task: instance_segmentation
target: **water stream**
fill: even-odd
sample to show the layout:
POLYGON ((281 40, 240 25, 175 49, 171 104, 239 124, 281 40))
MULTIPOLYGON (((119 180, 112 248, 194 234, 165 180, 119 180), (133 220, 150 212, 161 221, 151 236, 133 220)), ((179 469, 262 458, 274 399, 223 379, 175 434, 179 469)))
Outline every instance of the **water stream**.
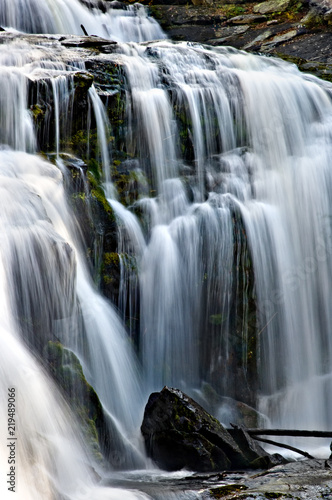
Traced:
POLYGON ((61 33, 83 35, 82 24, 88 34, 99 36, 117 41, 134 41, 141 42, 145 40, 159 39, 165 36, 159 25, 153 18, 148 16, 145 8, 140 3, 126 8, 113 6, 111 2, 106 2, 95 0, 83 2, 76 0, 47 0, 43 1, 37 0, 0 0, 0 26, 13 28, 28 33, 61 33))
MULTIPOLYGON (((136 202, 148 231, 147 245, 140 263, 142 351, 143 367, 150 387, 156 389, 165 383, 188 388, 217 377, 224 392, 234 396, 239 373, 231 374, 234 351, 234 309, 234 287, 239 286, 241 277, 234 275, 234 246, 244 245, 243 238, 238 241, 234 217, 241 221, 252 264, 256 302, 254 314, 247 304, 242 305, 243 323, 238 335, 242 335, 243 363, 239 370, 246 372, 250 348, 248 325, 257 324, 259 331, 259 350, 260 408, 276 426, 328 428, 332 411, 327 395, 331 378, 330 294, 329 283, 331 269, 330 208, 331 102, 329 85, 299 73, 295 67, 276 60, 251 56, 228 49, 212 49, 158 41, 148 47, 133 45, 119 49, 131 92, 128 102, 129 115, 134 123, 138 114, 140 127, 134 143, 129 133, 130 146, 141 156, 140 168, 154 181, 158 195, 152 199, 143 198, 136 202), (187 125, 192 149, 191 158, 180 152, 179 135, 183 134, 183 124, 187 125), (219 328, 212 328, 213 321, 219 323, 219 328), (158 124, 154 124, 157 106, 158 124), (148 76, 142 78, 144 68, 148 76)), ((239 262, 236 267, 244 273, 242 286, 249 287, 250 266, 239 262)), ((118 214, 126 226, 125 213, 118 214)))
MULTIPOLYGON (((332 87, 280 60, 249 55, 229 48, 212 49, 206 46, 166 41, 138 42, 165 38, 158 24, 139 5, 124 9, 109 8, 103 1, 88 7, 86 2, 0 1, 0 24, 10 28, 0 47, 0 209, 1 380, 1 426, 6 429, 7 388, 17 389, 19 499, 147 498, 146 494, 96 486, 92 467, 98 468, 68 408, 44 368, 44 338, 59 341, 78 356, 87 380, 97 392, 113 433, 120 469, 151 467, 145 456, 139 430, 147 394, 168 384, 204 398, 202 387, 207 383, 221 395, 255 404, 272 426, 324 430, 331 426, 332 405, 328 397, 332 388, 331 285, 332 250, 331 227, 332 87), (86 51, 73 51, 72 60, 56 36, 29 42, 12 31, 81 34, 81 23, 89 33, 120 41, 112 52, 93 56, 100 62, 117 63, 125 74, 126 142, 124 148, 131 160, 131 171, 142 188, 133 204, 123 204, 111 170, 112 154, 107 139, 113 126, 96 86, 90 86, 88 112, 97 124, 104 192, 117 220, 121 277, 118 303, 114 305, 101 296, 91 278, 82 241, 62 183, 66 169, 60 153, 70 137, 75 77, 85 71, 86 51), (53 108, 54 126, 44 131, 45 143, 54 144, 54 163, 39 156, 37 136, 29 106, 31 83, 53 108), (140 321, 135 331, 124 324, 128 315, 140 321)), ((1 441, 1 470, 7 470, 8 449, 1 441)), ((1 484, 3 498, 8 492, 7 485, 1 484)), ((221 405, 216 416, 226 415, 221 405)))

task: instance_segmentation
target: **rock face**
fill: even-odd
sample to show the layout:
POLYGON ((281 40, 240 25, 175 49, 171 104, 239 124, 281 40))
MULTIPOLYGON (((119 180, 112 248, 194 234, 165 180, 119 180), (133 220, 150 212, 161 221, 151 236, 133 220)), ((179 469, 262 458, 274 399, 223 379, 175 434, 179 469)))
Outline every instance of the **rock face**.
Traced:
POLYGON ((50 372, 55 380, 61 388, 71 408, 77 417, 82 427, 83 433, 93 453, 95 459, 101 464, 103 460, 103 448, 106 441, 110 441, 110 437, 106 436, 107 432, 102 406, 96 393, 86 380, 80 362, 73 352, 65 348, 58 342, 48 342, 44 354, 50 372))
POLYGON ((253 12, 263 14, 268 14, 276 12, 282 12, 286 10, 290 2, 290 0, 271 0, 264 2, 260 3, 253 8, 253 12))
POLYGON ((181 0, 153 0, 149 2, 152 13, 160 23, 162 27, 173 40, 183 40, 207 44, 214 46, 230 46, 252 52, 257 52, 276 56, 298 65, 299 69, 326 80, 332 81, 332 3, 328 0, 301 0, 297 1, 283 0, 268 0, 263 2, 236 0, 224 0, 210 3, 204 0, 198 0, 194 6, 192 0, 184 5, 181 0), (236 29, 242 25, 247 26, 244 31, 236 29))
POLYGON ((144 417, 141 429, 145 442, 148 455, 162 468, 168 470, 177 470, 185 467, 196 471, 205 472, 225 470, 262 467, 267 468, 277 463, 260 447, 248 436, 246 437, 244 432, 239 432, 240 439, 238 444, 221 424, 204 410, 198 403, 179 390, 165 387, 161 392, 151 394, 145 409, 144 417))

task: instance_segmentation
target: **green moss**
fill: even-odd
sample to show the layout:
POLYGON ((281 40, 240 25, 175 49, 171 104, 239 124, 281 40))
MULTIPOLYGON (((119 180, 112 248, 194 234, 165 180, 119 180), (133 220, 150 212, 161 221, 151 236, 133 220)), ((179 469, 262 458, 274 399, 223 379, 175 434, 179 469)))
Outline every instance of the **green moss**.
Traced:
POLYGON ((96 189, 96 190, 100 189, 99 186, 99 179, 96 179, 96 177, 93 171, 92 170, 88 170, 87 175, 87 179, 89 183, 90 189, 96 189))
POLYGON ((117 267, 120 263, 120 258, 118 253, 112 252, 108 252, 104 253, 104 261, 105 265, 117 265, 117 267))
POLYGON ((86 131, 82 130, 78 130, 75 134, 72 135, 68 144, 69 149, 71 149, 74 153, 84 160, 85 160, 87 156, 88 146, 88 135, 86 131))
POLYGON ((157 5, 151 5, 150 8, 151 13, 153 17, 157 20, 162 21, 163 19, 163 12, 159 9, 157 5))
POLYGON ((222 314, 213 314, 215 315, 210 315, 209 320, 210 324, 215 325, 217 326, 222 324, 227 318, 224 318, 222 314))
POLYGON ((113 285, 117 282, 116 281, 113 277, 106 274, 104 275, 103 276, 103 280, 104 284, 108 286, 113 285))
POLYGON ((243 490, 246 490, 248 488, 244 485, 238 484, 229 484, 231 485, 227 485, 214 488, 210 489, 209 491, 212 497, 217 499, 225 497, 233 493, 239 492, 243 490))
POLYGON ((86 201, 86 193, 84 192, 77 192, 72 194, 72 198, 73 200, 77 200, 78 199, 82 201, 86 201))
POLYGON ((226 18, 230 18, 238 16, 244 14, 247 10, 247 5, 229 4, 227 5, 223 5, 221 11, 222 9, 222 14, 226 16, 226 18))
POLYGON ((283 493, 277 492, 266 492, 265 495, 266 498, 269 499, 275 499, 280 498, 285 495, 281 494, 283 493))
POLYGON ((115 221, 115 218, 113 210, 107 201, 105 196, 101 188, 95 188, 91 189, 91 196, 96 200, 99 202, 103 209, 107 214, 109 216, 115 221))
POLYGON ((35 104, 30 107, 30 110, 34 120, 37 121, 43 118, 44 118, 44 111, 40 106, 39 104, 35 104))
POLYGON ((92 74, 87 72, 78 72, 74 74, 74 86, 75 90, 84 89, 85 89, 86 92, 91 86, 94 80, 94 78, 92 74))

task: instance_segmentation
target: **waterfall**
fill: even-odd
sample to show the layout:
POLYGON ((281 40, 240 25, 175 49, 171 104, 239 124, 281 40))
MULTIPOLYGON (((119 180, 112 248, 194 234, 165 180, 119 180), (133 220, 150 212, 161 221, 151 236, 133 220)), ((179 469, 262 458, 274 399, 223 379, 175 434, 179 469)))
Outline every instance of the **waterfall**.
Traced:
MULTIPOLYGON (((295 66, 276 59, 254 56, 228 48, 219 48, 161 40, 145 43, 139 41, 164 37, 158 25, 139 5, 119 10, 102 2, 0 1, 0 23, 11 29, 1 34, 0 73, 0 215, 1 373, 4 384, 1 390, 1 422, 6 429, 8 388, 17 390, 19 498, 99 498, 148 498, 143 494, 96 486, 94 468, 104 476, 74 418, 47 371, 46 349, 49 342, 62 346, 75 357, 89 386, 97 393, 110 439, 107 460, 121 468, 147 467, 139 430, 147 394, 168 384, 197 395, 206 383, 217 394, 256 405, 273 426, 329 429, 332 407, 328 397, 332 386, 331 287, 331 153, 332 121, 331 84, 300 73, 295 66), (78 178, 84 177, 91 164, 96 198, 111 215, 118 247, 108 255, 119 260, 120 278, 117 307, 101 295, 92 280, 83 239, 77 227, 79 218, 71 209, 63 184, 68 171, 63 157, 72 153, 74 122, 78 120, 87 138, 95 126, 97 158, 93 158, 89 142, 86 146, 87 165, 76 158, 78 178), (66 46, 60 36, 29 37, 14 31, 80 34, 81 23, 89 33, 119 41, 103 53, 66 46), (93 61, 105 68, 121 68, 121 94, 103 89, 85 69, 93 61), (124 114, 118 133, 121 145, 117 151, 110 101, 114 95, 123 100, 124 114), (116 179, 123 173, 135 187, 132 196, 122 194, 116 179), (88 87, 77 119, 75 95, 81 78, 88 87)), ((9 465, 6 439, 1 444, 2 471, 9 465)), ((89 190, 85 187, 81 200, 88 204, 89 190)))
MULTIPOLYGON (((331 229, 330 187, 331 87, 310 76, 300 74, 296 67, 277 60, 251 56, 228 49, 215 50, 183 43, 155 42, 147 47, 133 44, 118 47, 116 57, 122 64, 127 76, 128 151, 140 158, 139 166, 152 182, 157 194, 153 198, 140 197, 133 206, 133 211, 138 211, 147 243, 142 256, 138 253, 139 271, 141 331, 141 356, 148 386, 157 389, 166 383, 190 390, 203 380, 211 383, 224 394, 239 398, 249 397, 239 390, 238 383, 251 382, 248 368, 254 355, 257 362, 259 407, 276 427, 329 428, 331 409, 328 396, 332 370, 330 325, 331 229)), ((131 217, 123 212, 119 216, 129 235, 129 247, 133 246, 131 217)))
MULTIPOLYGON (((1 284, 2 308, 1 338, 2 410, 3 429, 6 425, 7 387, 15 387, 17 392, 17 462, 19 498, 53 498, 60 493, 69 498, 104 498, 109 498, 108 493, 96 488, 88 467, 90 459, 77 438, 75 443, 73 437, 74 424, 66 406, 55 388, 31 354, 20 341, 19 331, 31 347, 42 345, 41 337, 46 335, 75 344, 75 333, 79 328, 79 316, 75 296, 77 287, 80 294, 80 303, 84 313, 83 321, 88 339, 91 359, 89 377, 97 389, 104 404, 112 412, 116 400, 116 419, 126 418, 122 432, 130 430, 128 404, 123 398, 124 381, 135 377, 129 373, 134 370, 135 360, 131 359, 124 333, 114 311, 93 290, 80 256, 80 252, 70 231, 71 221, 66 206, 61 173, 58 168, 34 156, 6 150, 0 153, 1 189, 1 220, 2 234, 1 261, 2 265, 1 284), (111 403, 103 388, 107 380, 111 385, 114 398, 111 403), (114 378, 107 368, 113 356, 114 378), (77 265, 77 285, 74 272, 77 265), (105 362, 100 356, 101 352, 105 354, 105 362), (125 406, 121 410, 121 400, 125 406), (106 373, 102 369, 104 362, 106 373), (98 362, 93 360, 98 356, 98 362)), ((132 409, 138 398, 139 388, 135 388, 131 394, 130 381, 126 391, 132 409)), ((2 449, 3 472, 8 466, 6 448, 2 449)))
MULTIPOLYGON (((13 389, 17 394, 15 419, 17 444, 14 467, 18 476, 14 481, 19 498, 68 498, 72 499, 97 498, 119 498, 122 493, 128 498, 147 498, 143 495, 96 486, 92 467, 97 467, 79 432, 74 430, 78 425, 53 383, 44 371, 45 341, 60 342, 76 353, 83 367, 85 377, 97 392, 113 438, 114 453, 122 453, 117 459, 118 466, 145 466, 138 430, 144 403, 139 380, 138 366, 123 326, 114 309, 96 291, 87 268, 80 238, 67 202, 63 182, 63 163, 59 156, 60 142, 66 138, 67 125, 61 126, 60 112, 70 118, 74 76, 80 68, 66 74, 64 65, 52 60, 48 51, 37 50, 32 54, 30 45, 15 42, 8 47, 4 44, 1 59, 2 78, 1 94, 4 104, 1 109, 2 127, 0 159, 1 213, 0 221, 1 233, 1 372, 3 383, 1 391, 1 420, 4 430, 7 426, 8 391, 13 389), (29 84, 37 79, 38 74, 37 95, 51 96, 54 104, 54 142, 58 167, 39 157, 25 152, 38 147, 28 106, 29 84), (25 137, 32 137, 30 143, 25 137)), ((10 474, 7 442, 5 436, 1 446, 2 469, 10 474)), ((1 481, 3 496, 7 498, 8 486, 1 481)))
POLYGON ((103 1, 57 0, 0 0, 0 26, 12 28, 28 33, 59 33, 83 35, 82 24, 89 35, 95 35, 118 41, 140 41, 166 38, 159 25, 154 19, 148 16, 145 7, 139 4, 126 7, 122 5, 118 7, 103 1))

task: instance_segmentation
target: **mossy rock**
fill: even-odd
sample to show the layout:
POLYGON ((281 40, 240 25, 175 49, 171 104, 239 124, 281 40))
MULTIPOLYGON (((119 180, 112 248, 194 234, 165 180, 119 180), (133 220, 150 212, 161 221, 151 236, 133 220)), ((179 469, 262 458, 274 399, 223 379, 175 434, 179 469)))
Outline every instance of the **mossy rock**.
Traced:
POLYGON ((91 86, 93 84, 94 78, 92 74, 87 72, 78 72, 74 74, 74 84, 75 90, 81 89, 85 89, 85 93, 91 86))
POLYGON ((286 496, 282 493, 278 492, 265 492, 265 498, 270 499, 274 499, 283 498, 281 497, 286 496))
POLYGON ((247 467, 249 463, 235 442, 229 434, 217 420, 206 412, 198 403, 179 390, 165 387, 161 392, 151 394, 145 409, 144 417, 141 429, 145 442, 148 455, 161 467, 167 470, 177 470, 185 467, 195 471, 208 472, 247 467))
POLYGON ((103 456, 101 444, 101 435, 105 440, 105 421, 102 406, 96 393, 92 386, 87 382, 80 362, 74 353, 67 349, 59 342, 53 342, 49 341, 45 350, 45 355, 49 368, 50 372, 62 390, 71 408, 81 423, 83 433, 90 448, 93 452, 94 458, 99 462, 103 462, 103 456))
POLYGON ((221 486, 209 489, 209 493, 211 494, 212 498, 218 499, 223 498, 229 495, 240 492, 247 489, 248 488, 244 485, 240 484, 228 484, 230 485, 221 486))

